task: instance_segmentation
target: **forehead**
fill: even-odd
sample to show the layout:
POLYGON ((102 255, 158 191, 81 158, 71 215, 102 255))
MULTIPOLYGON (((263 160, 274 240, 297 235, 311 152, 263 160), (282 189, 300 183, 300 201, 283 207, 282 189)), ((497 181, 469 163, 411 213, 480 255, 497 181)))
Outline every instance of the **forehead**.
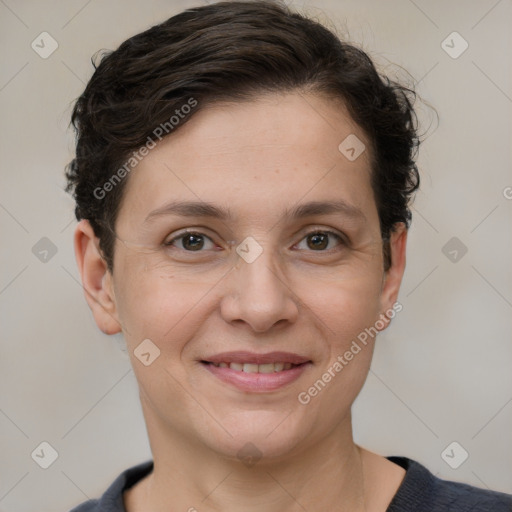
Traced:
POLYGON ((133 222, 172 200, 219 203, 233 211, 244 210, 253 214, 258 210, 262 213, 280 204, 288 211, 303 198, 309 200, 342 200, 363 209, 368 207, 373 197, 370 185, 370 166, 369 143, 364 133, 353 121, 342 104, 309 94, 292 93, 288 94, 270 94, 248 101, 233 103, 217 103, 200 110, 174 133, 161 141, 135 168, 129 177, 121 212, 131 217, 133 222), (358 152, 365 148, 354 160, 353 153, 346 153, 347 140, 358 152))
POLYGON ((237 153, 252 154, 260 160, 288 152, 287 158, 291 156, 291 150, 296 156, 294 160, 306 158, 307 162, 317 159, 323 154, 325 160, 336 160, 339 155, 339 145, 347 136, 355 135, 367 145, 366 136, 355 123, 342 103, 315 95, 296 92, 295 93, 267 94, 241 102, 221 102, 206 106, 197 113, 174 134, 166 138, 160 146, 171 146, 174 150, 180 147, 184 149, 179 156, 181 160, 188 161, 202 155, 227 155, 237 153))

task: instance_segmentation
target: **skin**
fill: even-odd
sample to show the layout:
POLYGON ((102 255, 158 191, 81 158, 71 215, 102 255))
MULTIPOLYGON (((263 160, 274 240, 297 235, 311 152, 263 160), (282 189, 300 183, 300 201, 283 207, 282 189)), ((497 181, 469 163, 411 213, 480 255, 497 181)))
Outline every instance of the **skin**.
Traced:
POLYGON ((127 512, 183 510, 214 511, 385 511, 406 473, 401 467, 354 444, 350 408, 367 378, 375 340, 371 340, 306 406, 296 399, 326 372, 364 329, 374 325, 395 304, 405 266, 407 229, 398 223, 391 237, 392 268, 384 272, 378 213, 370 183, 370 146, 366 136, 350 117, 343 105, 316 95, 296 93, 262 95, 245 102, 217 104, 197 112, 186 124, 151 150, 130 175, 117 221, 113 274, 108 272, 89 222, 81 221, 75 231, 75 252, 87 300, 99 328, 109 335, 123 331, 139 386, 141 402, 154 459, 154 471, 124 494, 127 512), (215 378, 199 361, 209 355, 232 350, 293 352, 311 359, 311 364, 295 382, 275 391, 264 393, 243 392, 215 378), (231 210, 231 219, 162 215, 144 223, 149 213, 172 200, 204 201, 231 210), (283 218, 283 211, 309 201, 341 200, 359 209, 363 216, 351 217, 341 213, 294 218, 283 218), (366 144, 366 149, 355 161, 349 161, 337 147, 351 133, 366 144), (133 354, 137 346, 148 337, 160 349, 160 356, 146 367, 133 354), (234 248, 250 235, 264 250, 252 264, 239 257, 234 248), (175 240, 171 246, 163 246, 185 227, 203 234, 201 251, 190 250, 189 238, 175 240), (237 457, 238 451, 251 442, 263 456, 250 468, 237 457), (344 236, 346 243, 330 235, 328 247, 312 244, 310 235, 328 230, 344 236))

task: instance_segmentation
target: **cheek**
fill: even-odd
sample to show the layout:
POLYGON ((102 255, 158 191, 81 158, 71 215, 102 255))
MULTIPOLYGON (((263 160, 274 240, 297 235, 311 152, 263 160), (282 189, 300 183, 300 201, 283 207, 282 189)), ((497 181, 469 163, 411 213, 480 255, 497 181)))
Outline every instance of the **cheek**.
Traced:
POLYGON ((173 329, 180 332, 180 336, 184 335, 183 330, 187 324, 184 320, 194 301, 199 299, 199 290, 200 286, 181 282, 175 276, 173 272, 150 268, 142 261, 137 258, 132 259, 118 266, 120 278, 116 287, 116 302, 118 314, 125 329, 125 337, 128 345, 133 349, 143 340, 148 338, 155 342, 161 350, 168 349, 162 344, 163 338, 173 339, 173 329))
MULTIPOLYGON (((225 266, 209 268, 207 272, 171 265, 163 253, 134 251, 119 247, 114 267, 117 271, 115 278, 115 289, 117 311, 122 324, 125 328, 125 336, 130 345, 137 344, 146 338, 153 339, 164 347, 171 340, 175 340, 172 347, 179 346, 180 342, 177 337, 184 340, 190 337, 204 320, 205 308, 212 314, 211 309, 219 308, 220 296, 213 304, 212 299, 215 292, 206 297, 206 293, 222 280, 226 271, 225 266)), ((361 330, 374 323, 379 314, 381 279, 377 258, 369 251, 355 253, 342 264, 336 267, 319 266, 315 268, 292 267, 288 275, 290 288, 293 292, 289 300, 296 300, 300 309, 305 306, 324 324, 325 334, 342 348, 343 341, 358 334, 361 330)), ((309 317, 306 310, 304 319, 309 317)))
POLYGON ((366 328, 373 325, 379 317, 380 309, 380 298, 381 282, 378 273, 373 274, 369 273, 350 280, 344 280, 338 283, 325 283, 318 293, 313 294, 309 293, 309 303, 314 310, 322 320, 327 333, 332 341, 332 349, 340 350, 366 328))
POLYGON ((377 275, 372 278, 368 277, 345 281, 337 286, 332 285, 319 294, 316 306, 321 316, 326 335, 325 357, 308 384, 300 389, 299 402, 305 405, 312 416, 317 418, 317 425, 326 425, 338 422, 349 410, 365 382, 371 363, 375 339, 369 334, 379 315, 380 282, 377 275))

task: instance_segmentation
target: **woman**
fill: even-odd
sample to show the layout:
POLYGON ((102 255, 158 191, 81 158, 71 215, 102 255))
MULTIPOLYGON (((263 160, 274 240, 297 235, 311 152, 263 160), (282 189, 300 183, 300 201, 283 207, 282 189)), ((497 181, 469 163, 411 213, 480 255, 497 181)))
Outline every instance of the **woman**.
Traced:
POLYGON ((404 269, 410 198, 420 183, 414 159, 418 145, 412 91, 378 75, 368 55, 343 41, 317 23, 270 2, 223 2, 186 11, 128 40, 102 60, 75 107, 72 118, 78 134, 76 156, 67 169, 68 185, 76 200, 75 252, 87 299, 99 328, 107 334, 124 333, 136 378, 154 460, 124 471, 101 497, 73 509, 77 511, 343 511, 511 511, 512 496, 438 479, 419 463, 404 457, 382 457, 353 443, 350 408, 367 378, 376 336, 402 308, 397 298, 404 269))

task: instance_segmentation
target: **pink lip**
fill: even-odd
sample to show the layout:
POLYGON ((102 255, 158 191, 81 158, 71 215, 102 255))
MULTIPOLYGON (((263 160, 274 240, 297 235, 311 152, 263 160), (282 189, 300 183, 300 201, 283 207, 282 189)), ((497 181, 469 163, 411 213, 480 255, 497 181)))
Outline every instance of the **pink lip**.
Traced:
POLYGON ((298 355, 298 354, 286 352, 274 352, 258 354, 258 353, 243 351, 233 351, 216 354, 203 359, 203 361, 215 363, 217 364, 222 362, 229 363, 241 363, 262 364, 278 362, 295 364, 299 365, 310 361, 309 359, 298 355))
POLYGON ((238 352, 227 352, 210 357, 201 361, 204 367, 216 377, 242 391, 249 392, 267 392, 276 390, 289 384, 299 378, 306 368, 310 366, 311 361, 296 354, 283 352, 276 352, 261 354, 240 351, 238 352), (228 367, 220 367, 208 363, 240 363, 261 364, 277 362, 286 363, 290 363, 297 365, 287 370, 271 373, 248 373, 241 371, 234 370, 228 367))

